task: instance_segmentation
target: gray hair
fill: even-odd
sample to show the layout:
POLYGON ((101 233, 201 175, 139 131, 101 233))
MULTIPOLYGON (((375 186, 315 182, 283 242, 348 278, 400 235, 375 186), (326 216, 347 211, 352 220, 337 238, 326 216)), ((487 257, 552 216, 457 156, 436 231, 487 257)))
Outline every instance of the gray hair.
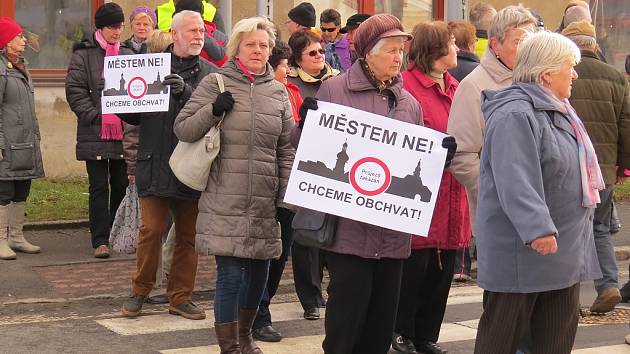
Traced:
POLYGON ((595 38, 591 36, 585 35, 577 35, 573 36, 568 36, 568 38, 572 41, 581 49, 592 50, 596 48, 597 44, 597 42, 595 38))
POLYGON ((575 6, 568 8, 563 18, 563 24, 565 28, 570 24, 574 22, 586 20, 590 23, 592 22, 592 18, 590 13, 588 9, 582 6, 577 5, 579 6, 575 6))
POLYGON ((511 29, 519 28, 520 27, 531 24, 536 28, 537 21, 535 17, 531 13, 531 12, 521 5, 511 5, 513 6, 508 6, 500 10, 495 17, 494 17, 488 33, 488 38, 496 38, 501 44, 504 40, 507 32, 511 29))
POLYGON ((258 30, 262 30, 266 31, 269 37, 269 47, 270 53, 274 46, 276 38, 275 27, 267 18, 258 16, 260 17, 252 17, 243 19, 237 22, 234 26, 228 42, 227 48, 228 54, 231 58, 237 56, 240 43, 245 33, 251 33, 258 30))
POLYGON ((188 10, 184 10, 172 16, 171 29, 175 29, 177 32, 186 21, 185 20, 191 17, 196 17, 200 20, 203 21, 202 17, 201 16, 198 12, 188 10))
POLYGON ((381 49, 385 43, 387 39, 398 38, 401 40, 401 43, 405 41, 405 37, 401 36, 396 36, 398 37, 388 37, 379 39, 372 49, 370 49, 369 54, 372 55, 376 55, 381 49))
POLYGON ((469 21, 474 25, 476 29, 483 29, 491 23, 492 19, 497 13, 496 9, 491 5, 484 2, 479 2, 471 7, 469 14, 469 21))
POLYGON ((513 70, 513 81, 536 83, 542 84, 542 76, 546 73, 552 72, 553 73, 558 72, 563 64, 568 60, 572 60, 577 64, 581 58, 580 50, 571 40, 560 34, 547 31, 541 31, 539 32, 530 34, 525 37, 518 47, 515 66, 513 70))

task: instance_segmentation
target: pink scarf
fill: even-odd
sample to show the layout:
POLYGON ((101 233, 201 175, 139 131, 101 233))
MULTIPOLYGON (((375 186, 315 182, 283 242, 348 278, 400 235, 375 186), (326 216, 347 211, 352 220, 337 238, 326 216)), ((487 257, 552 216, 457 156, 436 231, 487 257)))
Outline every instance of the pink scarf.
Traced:
MULTIPOLYGON (((121 141, 123 138, 123 129, 121 120, 116 114, 102 114, 101 139, 106 140, 110 140, 121 141)), ((100 29, 95 32, 95 38, 101 47, 101 48, 105 50, 105 56, 114 56, 119 54, 120 42, 116 42, 115 44, 111 44, 106 41, 100 29)))

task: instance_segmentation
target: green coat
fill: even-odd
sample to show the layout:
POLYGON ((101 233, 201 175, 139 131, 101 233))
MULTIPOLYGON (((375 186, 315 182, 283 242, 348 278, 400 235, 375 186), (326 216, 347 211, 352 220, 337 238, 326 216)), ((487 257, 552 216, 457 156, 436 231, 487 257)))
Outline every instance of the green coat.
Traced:
POLYGON ((612 66, 601 61, 594 52, 582 50, 582 61, 575 68, 579 78, 573 82, 570 102, 582 120, 594 145, 604 180, 607 185, 613 184, 616 178, 615 165, 620 166, 619 170, 630 169, 630 112, 629 85, 622 73, 612 66))
POLYGON ((0 181, 15 180, 25 180, 43 177, 44 172, 40 147, 40 133, 35 111, 33 84, 29 76, 14 67, 3 54, 0 54, 0 149, 2 149, 3 158, 0 162, 0 181))

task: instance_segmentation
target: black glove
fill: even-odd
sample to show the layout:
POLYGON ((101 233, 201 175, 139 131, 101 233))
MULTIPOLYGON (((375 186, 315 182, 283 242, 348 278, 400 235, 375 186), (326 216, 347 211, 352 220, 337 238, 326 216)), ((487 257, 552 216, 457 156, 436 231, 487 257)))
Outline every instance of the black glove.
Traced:
POLYGON ((303 102, 299 109, 299 113, 300 119, 298 123, 298 128, 302 129, 309 109, 310 110, 317 110, 318 108, 317 99, 312 97, 306 97, 303 101, 303 102))
POLYGON ((442 143, 442 147, 446 149, 447 149, 447 154, 445 164, 445 168, 449 166, 456 152, 457 148, 457 144, 455 138, 452 136, 448 136, 443 139, 442 143))
POLYGON ((216 98, 215 102, 213 103, 213 107, 212 111, 213 115, 219 117, 233 108, 235 102, 230 91, 226 91, 219 94, 216 98))
POLYGON ((163 82, 162 80, 162 85, 166 86, 170 86, 171 93, 175 96, 177 96, 181 95, 184 91, 185 87, 185 83, 182 77, 176 74, 170 74, 166 76, 165 76, 163 82))

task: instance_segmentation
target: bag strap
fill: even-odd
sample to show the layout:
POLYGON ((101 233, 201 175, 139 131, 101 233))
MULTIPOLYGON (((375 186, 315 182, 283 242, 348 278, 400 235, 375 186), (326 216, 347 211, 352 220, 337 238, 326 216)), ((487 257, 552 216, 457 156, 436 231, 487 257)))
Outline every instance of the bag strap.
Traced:
MULTIPOLYGON (((224 80, 223 76, 219 73, 214 73, 215 79, 216 77, 218 87, 220 92, 221 93, 225 92, 225 87, 224 80)), ((221 127, 224 117, 225 119, 225 114, 224 112, 221 118, 221 119, 217 125, 217 129, 219 129, 221 127)))

